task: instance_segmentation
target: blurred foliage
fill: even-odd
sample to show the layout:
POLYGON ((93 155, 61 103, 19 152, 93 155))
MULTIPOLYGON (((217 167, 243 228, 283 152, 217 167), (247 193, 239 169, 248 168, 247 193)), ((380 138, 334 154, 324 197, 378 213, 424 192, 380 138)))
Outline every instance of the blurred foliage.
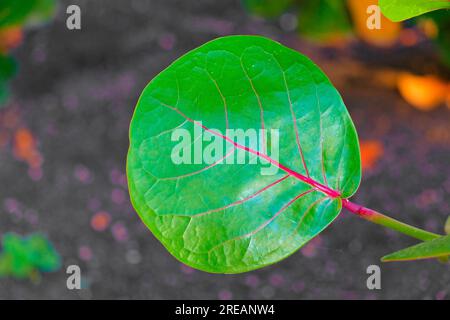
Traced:
POLYGON ((38 234, 33 234, 24 238, 15 234, 9 233, 3 236, 2 241, 3 252, 0 255, 0 277, 6 277, 8 276, 21 279, 26 278, 34 279, 39 276, 39 272, 50 272, 58 270, 61 265, 61 260, 59 255, 51 243, 47 240, 45 236, 38 234))
POLYGON ((419 23, 423 21, 432 21, 435 25, 435 33, 429 35, 437 45, 441 58, 446 65, 450 67, 450 10, 438 10, 440 11, 435 11, 422 16, 416 19, 419 23))
MULTIPOLYGON (((377 5, 379 0, 285 0, 281 1, 271 0, 243 0, 244 6, 253 14, 268 18, 276 18, 286 12, 296 13, 298 22, 297 31, 303 36, 316 41, 327 43, 345 39, 349 34, 353 33, 362 40, 370 44, 380 46, 393 45, 399 40, 404 24, 392 22, 381 15, 381 29, 368 29, 366 20, 375 13, 368 13, 368 8, 372 5, 377 5)), ((434 35, 425 34, 432 37, 437 46, 443 60, 450 68, 450 15, 448 10, 438 10, 407 21, 408 26, 414 28, 424 19, 430 20, 433 24, 436 31, 434 35)))
POLYGON ((299 16, 298 29, 301 34, 312 39, 316 39, 320 41, 332 41, 351 32, 351 23, 347 12, 345 3, 341 0, 315 0, 313 1, 303 1, 299 2, 299 16))
POLYGON ((10 57, 6 56, 0 54, 0 105, 6 101, 8 90, 7 82, 16 72, 16 64, 14 60, 10 57))
POLYGON ((293 0, 263 0, 265 1, 257 0, 244 0, 244 6, 251 12, 263 17, 268 18, 274 18, 278 16, 287 10, 295 1, 293 0))
POLYGON ((0 3, 0 107, 6 102, 8 94, 8 80, 14 76, 16 68, 15 63, 9 55, 10 51, 21 44, 23 35, 23 29, 30 27, 34 27, 46 22, 51 19, 56 10, 56 0, 1 0, 0 3))
POLYGON ((432 0, 434 1, 426 0, 379 0, 379 4, 382 11, 384 15, 393 21, 401 21, 409 19, 423 14, 432 11, 445 8, 450 9, 450 2, 447 0, 432 0))
MULTIPOLYGON (((345 45, 352 35, 370 45, 384 48, 396 46, 402 46, 411 47, 427 39, 435 44, 437 55, 440 62, 450 70, 450 10, 440 10, 429 12, 404 22, 394 22, 385 17, 378 6, 378 0, 285 0, 281 1, 271 0, 242 0, 246 8, 253 14, 272 19, 279 18, 281 27, 287 30, 292 30, 296 29, 301 36, 319 43, 329 45, 345 45), (283 27, 283 19, 289 15, 290 23, 289 28, 283 27)), ((421 75, 404 73, 396 75, 396 85, 403 98, 412 106, 422 111, 430 111, 446 103, 450 108, 450 81, 435 75, 421 75)), ((414 8, 405 8, 406 12, 414 8)))
POLYGON ((56 8, 56 0, 2 0, 0 3, 0 28, 2 28, 14 25, 21 25, 23 26, 39 24, 47 21, 54 15, 56 8))

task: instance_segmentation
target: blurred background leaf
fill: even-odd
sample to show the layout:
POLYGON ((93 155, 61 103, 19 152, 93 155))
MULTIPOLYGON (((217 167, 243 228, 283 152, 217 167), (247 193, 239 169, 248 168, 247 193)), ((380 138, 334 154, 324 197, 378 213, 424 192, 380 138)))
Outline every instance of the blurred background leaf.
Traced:
POLYGON ((58 253, 46 237, 40 234, 33 234, 27 237, 22 237, 12 233, 6 233, 2 239, 2 252, 0 255, 0 276, 9 276, 17 278, 29 278, 39 272, 50 272, 58 270, 61 265, 61 259, 58 253))
POLYGON ((409 19, 423 14, 432 11, 440 9, 450 8, 450 2, 447 0, 432 0, 434 1, 426 0, 379 0, 379 4, 382 11, 384 15, 393 21, 397 22, 409 19))

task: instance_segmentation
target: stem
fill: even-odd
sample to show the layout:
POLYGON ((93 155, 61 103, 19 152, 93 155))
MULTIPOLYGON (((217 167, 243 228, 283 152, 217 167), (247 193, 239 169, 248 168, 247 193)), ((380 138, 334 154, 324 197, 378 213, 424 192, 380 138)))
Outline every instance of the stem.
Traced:
POLYGON ((342 203, 345 208, 351 212, 366 220, 389 228, 417 239, 424 241, 431 240, 440 237, 440 235, 423 230, 409 225, 384 215, 376 211, 351 202, 347 199, 342 199, 342 203))

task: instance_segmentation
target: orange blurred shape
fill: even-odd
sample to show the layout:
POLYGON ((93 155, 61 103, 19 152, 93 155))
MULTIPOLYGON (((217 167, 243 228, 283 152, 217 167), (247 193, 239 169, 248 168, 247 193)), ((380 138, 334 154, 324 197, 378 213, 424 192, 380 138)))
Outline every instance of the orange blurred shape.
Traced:
POLYGON ((397 86, 402 97, 410 104, 418 109, 425 111, 434 109, 441 104, 444 103, 449 93, 450 86, 444 81, 435 76, 431 75, 420 76, 407 73, 401 73, 398 78, 397 82, 397 86))
POLYGON ((111 219, 109 213, 102 211, 100 211, 93 216, 91 220, 91 226, 94 230, 98 231, 102 231, 106 230, 110 223, 111 219))
POLYGON ((373 168, 378 160, 383 155, 384 151, 383 145, 378 141, 376 140, 368 140, 364 141, 361 141, 360 144, 361 159, 362 167, 363 170, 369 170, 373 168))
POLYGON ((12 27, 8 27, 0 29, 0 53, 5 54, 11 50, 19 46, 22 41, 23 37, 23 33, 21 27, 17 26, 10 26, 12 27))
POLYGON ((402 28, 401 23, 396 23, 389 20, 380 13, 380 29, 369 29, 368 22, 375 13, 370 10, 368 14, 368 8, 373 5, 378 5, 378 0, 347 0, 349 8, 357 35, 363 40, 373 45, 385 47, 392 46, 398 39, 402 28))
POLYGON ((438 27, 435 22, 431 19, 421 19, 419 22, 419 29, 429 38, 436 38, 438 35, 439 31, 438 27))
POLYGON ((37 150, 37 144, 35 139, 29 130, 25 128, 21 128, 16 131, 14 135, 13 146, 13 153, 19 160, 26 161, 30 167, 35 168, 40 167, 42 162, 42 158, 40 154, 37 150))

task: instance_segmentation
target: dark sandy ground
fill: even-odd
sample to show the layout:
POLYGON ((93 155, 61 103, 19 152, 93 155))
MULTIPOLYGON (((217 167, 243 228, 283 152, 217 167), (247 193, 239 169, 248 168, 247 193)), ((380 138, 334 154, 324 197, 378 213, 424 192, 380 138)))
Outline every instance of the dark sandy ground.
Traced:
POLYGON ((79 3, 83 12, 82 31, 68 31, 65 27, 65 6, 61 5, 57 18, 48 27, 27 33, 25 43, 14 53, 20 62, 20 73, 13 83, 13 96, 9 109, 14 111, 37 138, 43 159, 42 176, 31 180, 26 163, 15 160, 10 148, 0 149, 0 235, 11 230, 24 234, 39 231, 45 232, 61 254, 64 266, 57 272, 43 275, 41 281, 34 284, 27 280, 0 279, 0 299, 88 299, 92 298, 173 299, 355 299, 450 299, 450 267, 434 261, 384 264, 379 263, 380 256, 415 243, 409 239, 364 221, 345 212, 309 246, 276 265, 249 273, 237 275, 211 275, 182 266, 169 254, 143 225, 129 203, 124 175, 128 140, 128 126, 137 98, 147 82, 177 57, 206 41, 225 34, 248 33, 265 34, 306 52, 337 82, 362 139, 375 139, 384 143, 384 155, 373 169, 364 173, 364 179, 354 200, 408 222, 439 233, 449 212, 450 172, 450 153, 449 110, 444 107, 428 113, 417 111, 405 103, 395 91, 372 83, 372 72, 361 73, 356 78, 344 81, 332 77, 349 59, 312 48, 280 30, 277 25, 248 17, 237 1, 137 1, 99 1, 60 1, 64 4, 79 3), (84 289, 70 292, 66 287, 65 265, 80 264, 84 289), (366 267, 376 263, 382 268, 382 290, 371 291, 366 288, 366 267), (112 217, 111 227, 103 232, 92 230, 90 219, 98 211, 107 211, 112 217), (19 206, 24 215, 15 215, 7 211, 11 204, 19 206))

